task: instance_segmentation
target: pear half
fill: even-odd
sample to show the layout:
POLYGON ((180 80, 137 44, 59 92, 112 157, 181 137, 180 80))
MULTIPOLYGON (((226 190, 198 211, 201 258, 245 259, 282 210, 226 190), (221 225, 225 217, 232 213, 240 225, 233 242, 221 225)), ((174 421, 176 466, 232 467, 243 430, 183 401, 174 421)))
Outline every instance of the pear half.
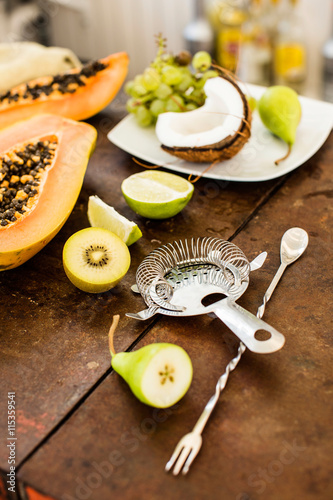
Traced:
POLYGON ((116 353, 113 344, 113 337, 119 321, 119 315, 115 315, 109 332, 109 348, 111 356, 111 367, 126 381, 134 395, 142 402, 150 406, 158 408, 166 408, 172 406, 180 400, 187 392, 192 382, 193 370, 191 359, 185 350, 181 347, 177 345, 169 343, 152 343, 132 352, 124 352, 116 353))
POLYGON ((190 162, 207 162, 222 161, 231 158, 240 151, 251 135, 251 111, 246 96, 234 80, 229 76, 221 74, 221 76, 209 79, 205 83, 204 89, 207 97, 204 105, 195 110, 182 113, 169 112, 160 114, 158 118, 155 130, 158 139, 161 143, 162 149, 171 154, 190 162))
POLYGON ((192 364, 187 352, 178 345, 166 343, 157 343, 145 346, 134 352, 124 352, 115 354, 112 358, 112 368, 127 382, 133 393, 140 401, 148 405, 158 408, 166 408, 171 406, 178 402, 185 394, 189 388, 192 380, 192 364))

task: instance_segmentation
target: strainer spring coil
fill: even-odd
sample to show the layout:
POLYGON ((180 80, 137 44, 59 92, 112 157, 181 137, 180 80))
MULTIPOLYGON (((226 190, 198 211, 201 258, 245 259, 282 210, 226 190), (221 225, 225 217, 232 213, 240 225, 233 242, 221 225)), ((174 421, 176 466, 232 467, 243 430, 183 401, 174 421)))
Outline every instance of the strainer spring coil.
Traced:
POLYGON ((248 278, 250 271, 250 265, 244 253, 234 244, 228 241, 213 237, 201 237, 176 241, 162 246, 152 251, 142 262, 139 266, 136 275, 136 282, 139 290, 146 302, 150 302, 150 292, 152 285, 163 300, 170 300, 173 291, 172 287, 165 277, 169 274, 185 273, 187 268, 191 270, 209 266, 216 269, 220 269, 230 286, 240 286, 241 283, 248 278))

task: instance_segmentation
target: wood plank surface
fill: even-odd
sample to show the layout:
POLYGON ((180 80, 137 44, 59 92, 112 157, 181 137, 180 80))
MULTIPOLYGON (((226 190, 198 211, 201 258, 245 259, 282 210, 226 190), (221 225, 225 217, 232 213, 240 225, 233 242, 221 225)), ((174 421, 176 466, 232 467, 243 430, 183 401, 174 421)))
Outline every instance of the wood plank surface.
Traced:
MULTIPOLYGON (((127 287, 133 282, 136 266, 144 255, 155 246, 177 238, 212 234, 234 240, 250 259, 265 249, 269 255, 263 269, 251 274, 250 288, 238 302, 255 313, 266 289, 279 265, 279 248, 281 236, 291 226, 301 226, 309 232, 310 245, 300 260, 288 269, 266 309, 265 320, 286 335, 286 346, 275 354, 259 355, 246 351, 204 432, 202 449, 187 477, 175 477, 164 472, 164 467, 179 439, 193 427, 225 366, 237 350, 238 341, 219 320, 206 316, 185 319, 162 317, 148 327, 135 349, 152 342, 167 341, 182 345, 191 356, 194 367, 194 380, 189 392, 176 406, 166 410, 155 410, 137 401, 121 378, 111 371, 77 407, 49 438, 44 441, 21 467, 18 474, 24 495, 32 499, 34 490, 58 500, 84 499, 107 500, 116 496, 122 500, 169 499, 286 500, 329 500, 333 495, 331 453, 333 441, 331 421, 333 376, 331 365, 332 330, 330 309, 332 266, 331 252, 332 240, 332 185, 333 135, 310 161, 279 182, 251 184, 229 183, 220 187, 218 183, 203 179, 197 184, 194 198, 182 214, 169 221, 147 222, 134 217, 144 229, 144 237, 132 248, 133 264, 119 291, 93 299, 73 289, 61 276, 61 259, 56 257, 69 234, 83 225, 87 196, 95 192, 126 215, 131 217, 119 194, 119 181, 138 169, 126 155, 102 141, 98 158, 92 159, 78 205, 66 227, 44 253, 24 269, 24 273, 36 280, 40 258, 46 267, 50 253, 58 276, 41 285, 50 305, 35 309, 36 334, 33 338, 48 353, 45 368, 54 381, 49 392, 46 374, 41 375, 38 369, 23 382, 14 374, 18 364, 17 358, 7 369, 16 382, 22 410, 33 413, 33 419, 39 426, 44 408, 50 408, 54 421, 35 437, 20 435, 25 456, 105 372, 109 363, 106 341, 107 327, 114 312, 121 312, 121 321, 116 338, 116 349, 121 350, 129 347, 146 326, 124 317, 125 310, 139 310, 143 306, 140 297, 132 297, 127 287), (73 320, 72 301, 94 309, 100 300, 104 305, 93 321, 83 321, 78 313, 73 320), (100 363, 93 375, 87 375, 87 359, 100 363), (209 199, 207 186, 217 184, 218 196, 209 199), (29 383, 31 388, 26 397, 22 392, 29 383), (48 334, 40 326, 53 325, 48 334), (68 357, 63 343, 69 338, 68 357), (62 388, 55 383, 62 376, 62 388), (36 411, 31 407, 35 397, 36 411), (59 315, 54 315, 58 303, 59 315), (62 294, 53 292, 58 287, 62 294)), ((27 308, 30 295, 37 302, 36 288, 27 288, 25 277, 22 294, 27 308)), ((13 295, 20 276, 14 272, 14 278, 5 281, 5 290, 13 295)), ((14 340, 18 316, 7 328, 14 340)), ((23 319, 16 330, 22 337, 23 319)), ((23 351, 35 352, 27 343, 23 351)))
MULTIPOLYGON (((106 134, 120 118, 119 110, 112 111, 100 115, 89 121, 98 129, 97 146, 89 164, 80 196, 70 217, 56 237, 38 254, 22 266, 0 274, 1 318, 0 326, 1 346, 0 361, 3 392, 15 391, 17 399, 17 434, 19 445, 15 453, 18 466, 66 417, 110 370, 110 361, 106 353, 106 336, 113 314, 118 313, 123 317, 119 330, 119 349, 128 349, 149 327, 151 322, 137 323, 124 317, 125 312, 138 309, 139 300, 130 292, 130 287, 135 281, 136 268, 143 258, 154 248, 173 239, 195 236, 217 236, 227 239, 233 236, 284 181, 284 178, 262 183, 233 183, 203 179, 196 183, 194 196, 189 205, 175 218, 164 220, 148 220, 134 214, 124 201, 120 188, 122 180, 131 174, 143 170, 131 157, 107 141, 106 134), (62 268, 62 248, 68 237, 76 231, 88 226, 87 211, 88 196, 97 194, 124 215, 138 223, 143 232, 143 237, 130 248, 132 261, 130 271, 119 285, 107 293, 94 295, 79 291, 68 280, 62 268)), ((7 471, 8 467, 6 447, 1 446, 0 466, 3 471, 7 471)), ((7 435, 7 425, 4 418, 0 423, 0 434, 5 443, 7 435)), ((6 401, 2 400, 1 404, 6 412, 6 401)))

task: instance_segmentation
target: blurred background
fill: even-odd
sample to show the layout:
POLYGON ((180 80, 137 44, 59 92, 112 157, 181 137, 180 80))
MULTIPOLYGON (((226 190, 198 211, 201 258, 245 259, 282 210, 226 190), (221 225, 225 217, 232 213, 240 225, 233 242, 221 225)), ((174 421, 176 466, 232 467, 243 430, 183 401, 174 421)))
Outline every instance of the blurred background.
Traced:
POLYGON ((117 51, 127 51, 130 57, 129 79, 141 72, 154 58, 156 52, 155 35, 162 33, 167 40, 167 48, 175 53, 188 48, 192 53, 201 49, 208 50, 218 64, 234 72, 244 81, 261 85, 281 83, 291 86, 304 95, 333 102, 333 0, 0 0, 0 42, 33 41, 49 46, 65 47, 70 49, 83 61, 100 58, 117 51))

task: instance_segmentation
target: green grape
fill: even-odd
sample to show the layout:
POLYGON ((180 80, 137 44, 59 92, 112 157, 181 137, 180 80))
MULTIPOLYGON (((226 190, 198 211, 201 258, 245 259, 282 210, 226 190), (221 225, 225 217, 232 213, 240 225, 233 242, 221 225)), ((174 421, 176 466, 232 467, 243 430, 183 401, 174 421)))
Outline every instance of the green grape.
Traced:
POLYGON ((133 80, 129 80, 131 81, 127 81, 124 87, 125 92, 129 95, 133 96, 133 89, 135 85, 133 80))
POLYGON ((184 111, 185 107, 183 98, 180 95, 176 94, 171 95, 166 102, 166 105, 165 110, 168 112, 180 112, 184 111))
POLYGON ((173 65, 174 63, 174 56, 172 54, 168 53, 163 53, 161 56, 161 60, 164 64, 168 64, 173 65))
POLYGON ((204 71, 208 69, 211 65, 212 62, 211 57, 209 53, 205 51, 199 51, 193 56, 192 63, 194 69, 197 70, 204 71))
POLYGON ((174 59, 172 55, 170 54, 165 53, 156 57, 154 60, 150 65, 150 67, 154 69, 160 74, 162 73, 163 68, 169 65, 173 66, 174 64, 174 59))
POLYGON ((205 72, 198 75, 200 75, 199 77, 197 74, 197 78, 195 80, 195 87, 200 89, 203 88, 207 80, 211 78, 218 77, 218 72, 214 70, 209 70, 205 72))
POLYGON ((181 94, 183 94, 190 88, 194 85, 194 82, 192 76, 184 76, 182 82, 175 86, 175 90, 181 94))
POLYGON ((131 98, 127 100, 126 105, 127 112, 132 113, 136 112, 138 106, 138 102, 136 98, 131 98))
POLYGON ((153 94, 154 93, 150 92, 145 95, 140 97, 138 100, 141 104, 148 103, 153 99, 153 94))
POLYGON ((144 85, 143 80, 143 75, 137 75, 134 79, 134 83, 132 89, 132 94, 130 94, 134 97, 139 96, 137 97, 145 95, 147 92, 147 90, 144 85))
POLYGON ((162 81, 168 85, 175 85, 179 84, 182 80, 182 73, 179 68, 174 66, 168 65, 167 65, 162 68, 162 81))
POLYGON ((155 96, 159 99, 165 99, 171 95, 173 91, 172 92, 172 88, 164 83, 161 83, 159 87, 154 91, 155 96))
POLYGON ((153 117, 149 110, 143 105, 139 105, 141 106, 138 106, 135 114, 138 124, 144 127, 149 126, 153 121, 153 117))
POLYGON ((193 76, 191 71, 189 67, 179 67, 179 71, 182 73, 183 77, 183 78, 187 76, 193 77, 191 76, 193 76))
POLYGON ((186 112, 187 111, 192 111, 196 109, 197 109, 198 105, 197 107, 194 103, 189 103, 185 105, 186 112))
POLYGON ((150 67, 145 69, 142 78, 142 84, 145 88, 145 89, 149 91, 153 91, 157 89, 159 87, 161 80, 161 78, 157 70, 153 68, 150 67))
POLYGON ((204 92, 203 89, 194 89, 192 92, 187 95, 186 94, 187 100, 188 100, 195 103, 198 106, 200 106, 204 104, 205 100, 206 97, 204 92))
POLYGON ((140 126, 148 126, 156 122, 158 115, 164 112, 181 112, 193 110, 204 104, 206 97, 203 88, 206 81, 210 78, 218 76, 218 72, 211 69, 211 57, 207 52, 201 51, 196 53, 191 62, 191 54, 184 51, 175 56, 165 51, 165 40, 160 36, 158 40, 158 50, 155 58, 149 66, 132 80, 127 82, 125 86, 125 91, 130 97, 126 104, 127 112, 134 113, 140 126))
POLYGON ((166 111, 166 102, 160 99, 156 99, 152 101, 149 108, 151 113, 154 117, 156 117, 160 114, 166 111))
POLYGON ((200 78, 195 78, 194 81, 194 85, 196 89, 201 89, 203 88, 205 83, 206 83, 206 80, 202 77, 198 77, 200 78))
POLYGON ((193 76, 190 70, 189 69, 184 67, 185 68, 179 68, 182 73, 182 79, 180 83, 174 86, 175 90, 180 94, 184 94, 187 89, 193 85, 193 76))
POLYGON ((252 96, 246 95, 247 100, 250 108, 251 112, 254 112, 257 107, 257 100, 252 96))
POLYGON ((208 79, 218 77, 219 75, 218 71, 214 70, 206 70, 208 71, 204 72, 202 77, 207 81, 208 79))

